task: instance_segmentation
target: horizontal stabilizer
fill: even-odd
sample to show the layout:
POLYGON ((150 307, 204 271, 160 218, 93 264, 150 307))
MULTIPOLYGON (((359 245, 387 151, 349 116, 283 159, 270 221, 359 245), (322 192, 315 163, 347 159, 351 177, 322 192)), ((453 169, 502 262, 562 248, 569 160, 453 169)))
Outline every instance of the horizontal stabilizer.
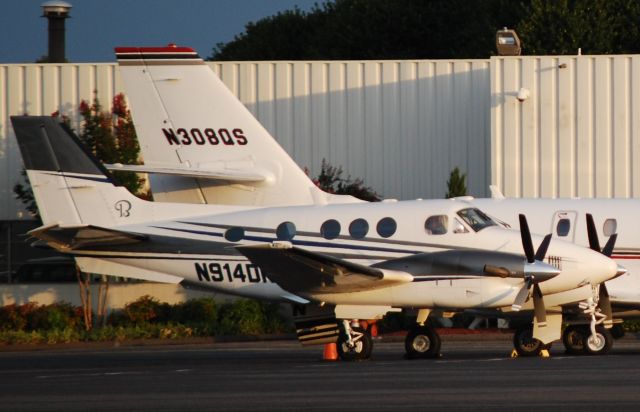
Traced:
POLYGON ((233 169, 202 169, 192 168, 170 167, 161 167, 142 165, 104 164, 106 168, 113 171, 127 171, 139 173, 147 173, 168 175, 186 177, 236 182, 261 182, 266 180, 268 176, 253 171, 249 171, 233 169))
POLYGON ((94 246, 103 244, 110 245, 117 245, 137 243, 146 240, 147 236, 139 234, 121 231, 90 225, 85 225, 62 227, 56 224, 52 225, 42 226, 27 232, 32 236, 46 242, 51 246, 57 249, 81 249, 90 246, 94 246))
POLYGON ((337 293, 358 292, 392 286, 413 281, 413 276, 405 272, 375 268, 350 262, 322 254, 308 251, 283 242, 275 242, 268 245, 238 246, 237 250, 262 269, 269 278, 291 293, 311 294, 316 293, 337 293))

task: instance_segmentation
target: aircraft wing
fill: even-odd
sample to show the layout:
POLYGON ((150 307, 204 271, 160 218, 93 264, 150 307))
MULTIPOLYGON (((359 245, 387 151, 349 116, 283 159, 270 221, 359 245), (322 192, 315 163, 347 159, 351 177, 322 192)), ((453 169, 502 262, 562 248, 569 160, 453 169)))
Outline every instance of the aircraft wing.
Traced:
POLYGON ((238 182, 261 182, 266 180, 267 176, 256 172, 239 169, 204 169, 192 168, 170 167, 163 167, 143 165, 104 164, 106 168, 113 171, 127 171, 139 173, 146 173, 161 174, 205 179, 238 182))
POLYGON ((413 276, 409 273, 385 269, 375 268, 350 262, 323 254, 313 252, 293 246, 287 242, 275 242, 267 245, 239 246, 235 248, 262 269, 270 279, 289 292, 306 294, 313 293, 337 293, 358 292, 388 287, 413 281, 413 276))
POLYGON ((28 232, 30 235, 46 242, 57 249, 79 249, 88 246, 94 246, 104 244, 117 245, 136 243, 146 240, 148 236, 90 225, 82 225, 62 227, 56 224, 39 227, 28 232))

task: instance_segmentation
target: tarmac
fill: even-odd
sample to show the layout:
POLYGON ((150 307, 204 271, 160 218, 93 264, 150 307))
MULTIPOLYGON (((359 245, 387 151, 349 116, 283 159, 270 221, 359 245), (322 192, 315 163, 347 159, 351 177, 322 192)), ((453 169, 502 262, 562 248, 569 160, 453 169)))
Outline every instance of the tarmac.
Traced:
POLYGON ((13 411, 153 411, 202 410, 244 411, 359 410, 519 410, 637 410, 640 402, 640 341, 635 334, 618 340, 607 356, 566 356, 561 345, 552 346, 550 358, 510 358, 511 346, 510 334, 443 335, 442 358, 428 360, 406 360, 402 343, 393 338, 376 340, 372 360, 360 362, 322 361, 322 347, 303 347, 293 340, 240 342, 186 341, 174 342, 131 342, 119 344, 60 345, 25 348, 5 346, 0 354, 0 410, 13 411))

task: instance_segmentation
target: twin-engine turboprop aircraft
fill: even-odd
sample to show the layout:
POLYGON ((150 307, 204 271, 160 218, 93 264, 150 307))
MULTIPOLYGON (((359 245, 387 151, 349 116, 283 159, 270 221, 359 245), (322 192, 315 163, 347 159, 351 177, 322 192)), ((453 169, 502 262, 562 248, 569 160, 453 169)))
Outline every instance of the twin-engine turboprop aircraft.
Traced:
MULTIPOLYGON (((438 335, 424 323, 431 309, 461 310, 468 308, 489 308, 533 306, 537 314, 532 336, 546 343, 561 337, 558 305, 582 300, 591 295, 591 285, 610 279, 618 273, 617 264, 600 253, 562 241, 530 236, 523 218, 521 233, 500 227, 481 211, 456 200, 327 204, 304 206, 268 207, 180 204, 142 201, 114 183, 106 170, 89 154, 66 126, 49 117, 17 116, 11 120, 44 225, 29 233, 59 251, 73 255, 82 271, 165 282, 189 284, 245 296, 277 299, 304 304, 308 310, 306 323, 298 323, 298 335, 306 344, 340 340, 339 349, 345 359, 368 357, 371 352, 371 336, 358 328, 358 319, 374 319, 393 309, 419 308, 418 323, 405 342, 409 357, 435 356, 440 348, 438 335), (442 226, 454 229, 438 236, 427 233, 442 233, 442 226)), ((248 142, 254 137, 246 133, 248 142)))

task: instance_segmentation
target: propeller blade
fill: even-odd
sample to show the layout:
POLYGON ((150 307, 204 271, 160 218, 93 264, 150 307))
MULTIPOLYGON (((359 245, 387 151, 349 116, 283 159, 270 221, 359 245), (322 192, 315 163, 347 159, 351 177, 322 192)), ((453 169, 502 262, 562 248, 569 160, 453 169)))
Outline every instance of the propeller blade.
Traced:
POLYGON ((534 314, 537 326, 540 327, 546 326, 546 310, 542 294, 540 289, 537 283, 534 287, 533 292, 534 310, 534 314))
POLYGON ((527 300, 529 295, 530 290, 532 285, 532 281, 531 278, 527 278, 523 286, 519 291, 512 305, 512 311, 519 311, 527 300))
POLYGON ((617 240, 617 233, 614 233, 616 234, 611 235, 608 240, 607 242, 602 250, 602 254, 608 257, 611 257, 615 244, 617 240))
POLYGON ((598 252, 601 252, 598 236, 593 217, 591 214, 587 213, 586 216, 587 229, 589 244, 591 249, 598 252))
POLYGON ((552 236, 552 234, 547 234, 539 246, 536 252, 535 256, 535 260, 540 261, 544 261, 552 236))
POLYGON ((531 236, 527 221, 525 215, 519 213, 520 232, 524 251, 528 262, 532 264, 535 260, 535 257, 533 245, 531 236))
POLYGON ((611 328, 613 325, 613 318, 612 307, 610 297, 605 283, 601 283, 599 286, 599 297, 598 306, 600 309, 602 314, 606 316, 604 323, 605 328, 611 328))

